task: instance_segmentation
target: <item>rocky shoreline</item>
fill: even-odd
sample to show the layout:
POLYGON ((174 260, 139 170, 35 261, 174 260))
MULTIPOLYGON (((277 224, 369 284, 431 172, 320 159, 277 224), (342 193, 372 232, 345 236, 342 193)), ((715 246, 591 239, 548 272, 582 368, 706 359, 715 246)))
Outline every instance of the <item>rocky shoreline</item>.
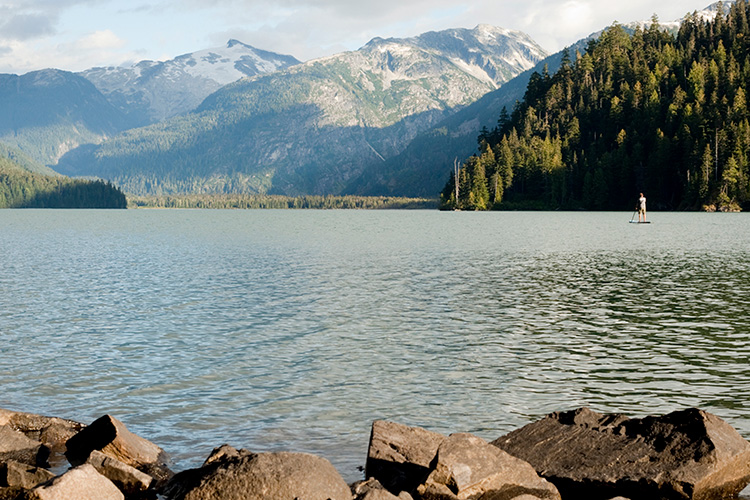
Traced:
POLYGON ((236 500, 245 499, 308 500, 653 500, 691 499, 706 500, 735 498, 750 482, 750 443, 719 417, 694 408, 656 417, 633 419, 617 414, 602 414, 583 408, 572 411, 554 413, 489 443, 471 434, 458 433, 445 436, 428 430, 385 421, 373 422, 365 470, 365 480, 349 485, 326 459, 309 454, 288 452, 258 453, 223 445, 213 450, 201 467, 176 473, 169 468, 167 454, 159 446, 130 432, 123 423, 108 414, 87 425, 70 420, 0 409, 0 500, 236 500), (49 470, 55 465, 69 467, 58 476, 49 470))

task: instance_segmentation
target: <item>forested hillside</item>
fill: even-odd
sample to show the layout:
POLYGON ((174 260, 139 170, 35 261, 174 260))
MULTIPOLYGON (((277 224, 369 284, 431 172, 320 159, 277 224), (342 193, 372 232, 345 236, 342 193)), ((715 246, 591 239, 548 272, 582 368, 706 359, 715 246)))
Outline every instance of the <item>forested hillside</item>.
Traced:
POLYGON ((650 28, 636 30, 632 37, 619 25, 612 26, 597 40, 592 40, 584 54, 568 55, 554 76, 544 72, 532 75, 523 101, 510 112, 500 116, 498 126, 479 135, 479 153, 467 159, 458 172, 458 190, 453 172, 442 194, 443 207, 474 210, 520 208, 620 210, 634 208, 639 191, 646 194, 650 208, 679 209, 736 210, 750 202, 750 117, 746 94, 750 80, 750 4, 744 0, 736 2, 726 15, 720 13, 711 21, 695 15, 686 18, 675 36, 659 29, 656 18, 650 28))
POLYGON ((26 170, 7 158, 0 157, 0 208, 126 208, 127 204, 124 194, 112 185, 102 181, 90 181, 78 179, 71 179, 60 176, 50 176, 33 173, 26 170))
MULTIPOLYGON (((359 50, 318 59, 280 71, 235 82, 210 95, 195 111, 152 126, 129 130, 97 146, 84 146, 63 156, 55 170, 67 175, 95 176, 108 179, 132 194, 164 195, 182 193, 204 194, 213 193, 281 194, 290 196, 340 194, 369 166, 381 166, 387 159, 400 153, 418 133, 429 128, 512 79, 515 75, 532 67, 547 54, 524 33, 483 25, 474 28, 447 30, 405 39, 374 39, 359 50)), ((431 192, 434 197, 442 182, 431 192)))
POLYGON ((0 143, 19 151, 39 165, 54 165, 61 156, 82 144, 98 143, 124 129, 127 122, 123 114, 113 107, 92 83, 82 77, 66 71, 48 69, 20 75, 0 74, 0 143))

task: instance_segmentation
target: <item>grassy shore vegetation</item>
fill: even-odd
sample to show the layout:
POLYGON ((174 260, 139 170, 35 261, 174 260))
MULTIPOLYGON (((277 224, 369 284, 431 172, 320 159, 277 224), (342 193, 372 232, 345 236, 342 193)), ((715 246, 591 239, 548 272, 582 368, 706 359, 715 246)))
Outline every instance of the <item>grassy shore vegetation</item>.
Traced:
POLYGON ((0 208, 126 208, 126 196, 114 186, 107 182, 76 179, 59 176, 44 175, 27 171, 9 159, 0 157, 0 208))
POLYGON ((612 210, 633 209, 640 191, 647 195, 650 208, 667 209, 735 211, 750 206, 750 107, 747 94, 750 89, 750 3, 738 0, 726 15, 720 11, 714 20, 707 21, 696 15, 688 16, 674 35, 662 30, 654 17, 652 25, 629 34, 621 25, 614 25, 590 43, 585 53, 567 54, 555 75, 534 73, 523 98, 510 113, 504 109, 494 130, 484 130, 478 139, 480 151, 454 170, 442 194, 443 209, 479 210, 521 208, 612 210))
POLYGON ((210 209, 435 209, 439 202, 435 199, 392 197, 335 196, 306 196, 292 197, 276 195, 214 194, 185 194, 187 195, 143 196, 128 196, 128 208, 187 208, 210 209))

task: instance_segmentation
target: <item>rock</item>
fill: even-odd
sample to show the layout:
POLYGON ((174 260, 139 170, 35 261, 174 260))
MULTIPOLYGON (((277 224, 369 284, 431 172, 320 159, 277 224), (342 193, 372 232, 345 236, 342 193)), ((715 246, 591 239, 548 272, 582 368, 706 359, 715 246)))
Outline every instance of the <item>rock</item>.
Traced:
POLYGON ((24 499, 23 495, 25 494, 27 490, 21 487, 0 487, 0 500, 22 500, 24 499))
POLYGON ((12 460, 31 465, 40 466, 46 466, 50 452, 49 448, 40 442, 29 438, 21 432, 7 425, 0 427, 0 464, 12 460))
POLYGON ((224 444, 214 449, 205 461, 203 465, 206 466, 212 463, 225 461, 228 459, 237 459, 246 456, 254 455, 253 453, 247 450, 243 449, 238 450, 228 444, 224 444))
POLYGON ((453 434, 443 441, 438 450, 434 468, 424 484, 417 489, 422 500, 464 500, 484 498, 491 499, 497 498, 505 500, 518 499, 530 500, 535 499, 560 500, 560 496, 555 486, 540 477, 529 463, 514 457, 481 439, 470 434, 453 434))
POLYGON ((83 464, 33 489, 25 496, 25 500, 124 500, 124 496, 114 484, 96 471, 91 464, 83 464))
POLYGON ((92 423, 67 441, 67 447, 66 456, 72 465, 78 465, 86 462, 92 450, 98 450, 117 460, 151 476, 159 482, 165 482, 173 476, 167 465, 168 458, 165 452, 155 444, 130 432, 122 422, 109 415, 105 415, 92 423))
POLYGON ((54 451, 64 451, 66 441, 85 427, 82 423, 55 417, 48 417, 35 414, 20 412, 16 412, 4 409, 0 409, 0 425, 7 425, 23 433, 28 437, 41 442, 54 451))
POLYGON ((354 496, 354 500, 413 500, 412 496, 406 492, 401 492, 397 497, 384 488, 380 482, 376 478, 371 478, 367 480, 354 483, 351 487, 352 493, 354 496))
POLYGON ((695 409, 674 412, 664 416, 632 419, 616 414, 605 415, 583 408, 575 411, 555 413, 500 438, 492 443, 511 454, 529 462, 544 477, 555 484, 564 498, 607 499, 618 496, 641 499, 693 499, 734 498, 750 481, 750 444, 725 422, 710 413, 695 409))
POLYGON ((431 471, 431 464, 445 436, 425 429, 384 421, 374 421, 372 427, 365 472, 367 478, 375 478, 387 489, 392 493, 397 494, 403 491, 413 493, 419 485, 423 483, 431 471))
POLYGON ((169 500, 264 500, 268 499, 283 500, 352 500, 351 491, 339 474, 327 460, 310 454, 280 452, 272 453, 227 455, 214 460, 204 467, 177 474, 161 493, 169 500))
POLYGON ((56 475, 45 469, 18 462, 11 460, 4 464, 0 465, 0 486, 5 487, 18 487, 26 489, 31 489, 39 484, 48 481, 56 475))
POLYGON ((52 466, 61 466, 66 463, 64 455, 66 441, 85 427, 85 425, 75 421, 29 413, 11 411, 4 409, 0 409, 0 425, 5 425, 21 432, 30 439, 41 442, 49 449, 50 453, 48 460, 52 466))
POLYGON ((137 496, 147 491, 154 482, 154 478, 132 467, 97 450, 93 450, 88 458, 87 463, 92 465, 97 471, 115 484, 118 488, 127 497, 137 496))

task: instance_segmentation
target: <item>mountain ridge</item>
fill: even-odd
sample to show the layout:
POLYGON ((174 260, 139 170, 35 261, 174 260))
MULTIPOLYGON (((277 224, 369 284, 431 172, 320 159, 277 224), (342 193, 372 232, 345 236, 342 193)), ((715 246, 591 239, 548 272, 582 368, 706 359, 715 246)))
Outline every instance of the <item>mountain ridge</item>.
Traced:
POLYGON ((378 164, 401 151, 416 134, 510 80, 521 67, 530 67, 547 53, 527 36, 519 32, 483 25, 473 29, 459 29, 431 32, 407 39, 373 39, 358 50, 320 58, 279 71, 233 82, 207 97, 196 111, 151 128, 133 130, 79 155, 72 155, 59 165, 61 173, 98 175, 115 181, 132 192, 184 192, 186 186, 204 192, 222 192, 233 189, 280 194, 337 194, 370 163, 378 164), (160 179, 166 181, 154 189, 160 179))
POLYGON ((224 46, 187 53, 166 61, 155 61, 145 60, 126 67, 96 67, 78 73, 90 81, 117 107, 129 117, 132 127, 152 124, 195 109, 206 97, 223 86, 243 78, 271 72, 301 63, 296 58, 256 48, 231 38, 224 46))

